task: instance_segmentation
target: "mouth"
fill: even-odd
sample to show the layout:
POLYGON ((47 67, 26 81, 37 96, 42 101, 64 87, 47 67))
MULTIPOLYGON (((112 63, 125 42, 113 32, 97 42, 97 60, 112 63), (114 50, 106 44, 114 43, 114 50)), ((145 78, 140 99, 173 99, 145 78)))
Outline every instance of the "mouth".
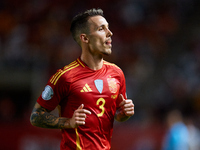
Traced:
POLYGON ((112 40, 110 39, 106 41, 105 44, 111 47, 112 45, 112 40))

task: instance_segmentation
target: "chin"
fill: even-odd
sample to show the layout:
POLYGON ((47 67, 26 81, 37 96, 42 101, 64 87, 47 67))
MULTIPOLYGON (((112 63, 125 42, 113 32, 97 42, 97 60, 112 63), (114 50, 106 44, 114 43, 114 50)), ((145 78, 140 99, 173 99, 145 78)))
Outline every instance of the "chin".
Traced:
POLYGON ((108 50, 104 52, 102 53, 107 56, 111 55, 112 51, 110 50, 112 49, 108 50))

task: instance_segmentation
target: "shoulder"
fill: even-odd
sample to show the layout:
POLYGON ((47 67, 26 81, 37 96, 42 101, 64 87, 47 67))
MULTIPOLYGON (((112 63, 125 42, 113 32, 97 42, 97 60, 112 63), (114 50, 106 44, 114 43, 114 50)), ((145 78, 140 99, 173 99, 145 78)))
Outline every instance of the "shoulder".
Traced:
POLYGON ((107 68, 112 69, 114 70, 112 71, 115 71, 119 73, 119 74, 123 74, 123 73, 122 69, 115 64, 113 63, 108 62, 104 60, 104 64, 107 68))
POLYGON ((118 69, 121 70, 121 68, 120 68, 115 64, 104 60, 103 64, 104 62, 104 65, 109 66, 112 68, 118 69))
POLYGON ((76 61, 78 60, 76 60, 74 61, 60 69, 57 70, 57 71, 50 79, 51 84, 55 84, 53 85, 57 84, 57 82, 61 80, 61 81, 65 81, 70 82, 71 78, 73 77, 75 72, 78 72, 80 64, 76 61))

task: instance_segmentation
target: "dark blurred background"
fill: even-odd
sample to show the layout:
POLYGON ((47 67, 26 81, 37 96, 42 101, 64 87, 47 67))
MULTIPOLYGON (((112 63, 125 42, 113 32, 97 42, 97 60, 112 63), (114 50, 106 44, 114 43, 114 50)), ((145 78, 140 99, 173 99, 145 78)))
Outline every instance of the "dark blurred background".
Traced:
POLYGON ((157 150, 161 149, 162 141, 167 129, 165 118, 166 113, 173 108, 178 109, 183 115, 185 122, 193 125, 198 131, 200 127, 200 0, 102 0, 98 1, 90 0, 75 0, 71 1, 61 0, 1 0, 0 3, 0 135, 0 149, 5 150, 15 149, 16 150, 52 150, 59 149, 59 144, 61 136, 59 130, 55 130, 41 129, 30 125, 29 118, 34 104, 44 88, 49 78, 58 69, 68 64, 80 56, 81 50, 79 46, 74 42, 69 31, 71 19, 79 12, 92 8, 102 8, 105 16, 110 25, 110 29, 113 33, 113 52, 111 56, 105 58, 105 60, 115 63, 123 70, 126 78, 128 97, 132 99, 135 105, 135 115, 126 122, 122 123, 115 122, 112 144, 112 150, 157 150))

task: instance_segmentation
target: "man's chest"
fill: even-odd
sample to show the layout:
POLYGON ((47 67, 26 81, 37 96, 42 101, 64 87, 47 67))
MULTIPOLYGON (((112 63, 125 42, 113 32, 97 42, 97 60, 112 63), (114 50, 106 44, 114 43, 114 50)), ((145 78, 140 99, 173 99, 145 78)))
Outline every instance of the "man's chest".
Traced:
POLYGON ((120 82, 119 77, 113 74, 102 74, 104 75, 95 76, 91 76, 89 75, 79 79, 72 83, 70 87, 70 92, 73 94, 79 95, 85 97, 93 95, 95 97, 102 97, 115 99, 118 94, 120 87, 120 82))
POLYGON ((93 75, 82 75, 85 77, 77 77, 75 81, 71 83, 70 87, 70 91, 68 96, 66 105, 69 109, 73 108, 73 112, 79 105, 84 104, 84 108, 86 108, 92 111, 100 116, 104 114, 104 112, 112 110, 109 108, 114 107, 115 110, 116 104, 116 100, 117 100, 121 84, 120 82, 120 78, 116 75, 111 73, 106 73, 108 74, 101 74, 97 76, 93 75))

